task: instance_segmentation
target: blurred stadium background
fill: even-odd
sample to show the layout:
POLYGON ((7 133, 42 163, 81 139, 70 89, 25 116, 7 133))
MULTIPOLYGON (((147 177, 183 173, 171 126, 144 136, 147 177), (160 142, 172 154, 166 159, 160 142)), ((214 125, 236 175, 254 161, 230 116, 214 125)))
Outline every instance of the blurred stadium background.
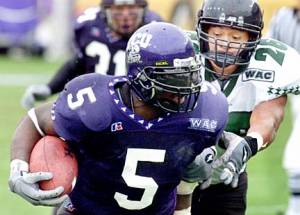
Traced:
MULTIPOLYGON (((72 19, 80 14, 85 8, 98 5, 100 0, 0 0, 0 119, 0 196, 1 214, 10 215, 14 214, 21 215, 50 214, 50 209, 43 207, 35 207, 8 191, 7 180, 9 173, 9 147, 14 130, 19 120, 26 111, 20 107, 20 100, 26 86, 35 83, 46 83, 51 76, 71 53, 71 27, 72 19)), ((286 175, 281 166, 283 149, 291 128, 289 111, 287 111, 285 119, 278 133, 277 139, 269 149, 258 155, 250 161, 248 170, 249 174, 248 215, 276 215, 282 214, 287 204, 288 193, 286 175)), ((195 15, 202 2, 201 0, 149 0, 149 7, 162 15, 166 20, 175 22, 187 29, 193 29, 195 15), (191 7, 186 7, 184 3, 188 3, 191 7)), ((264 10, 265 18, 265 33, 272 15, 280 6, 293 5, 297 0, 261 0, 260 2, 264 10)))

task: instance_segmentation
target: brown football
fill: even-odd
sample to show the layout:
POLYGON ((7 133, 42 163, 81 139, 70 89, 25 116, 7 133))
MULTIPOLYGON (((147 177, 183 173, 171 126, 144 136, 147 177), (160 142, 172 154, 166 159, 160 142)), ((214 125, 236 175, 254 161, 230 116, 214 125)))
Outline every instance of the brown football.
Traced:
POLYGON ((70 193, 75 183, 78 171, 78 166, 76 158, 74 154, 70 151, 66 142, 61 139, 57 137, 51 136, 45 136, 38 141, 34 147, 30 157, 29 167, 31 172, 53 172, 53 178, 49 180, 39 182, 40 189, 45 190, 49 190, 54 189, 59 186, 63 186, 64 190, 63 194, 67 194, 70 193))

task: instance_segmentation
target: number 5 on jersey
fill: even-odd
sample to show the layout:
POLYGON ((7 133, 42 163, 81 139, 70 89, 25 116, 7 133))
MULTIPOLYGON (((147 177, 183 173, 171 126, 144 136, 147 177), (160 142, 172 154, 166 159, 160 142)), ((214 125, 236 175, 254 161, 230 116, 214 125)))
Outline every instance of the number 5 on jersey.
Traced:
POLYGON ((68 107, 69 105, 70 109, 74 110, 78 108, 83 105, 83 104, 85 100, 85 96, 87 97, 90 103, 92 103, 96 102, 96 98, 94 93, 91 87, 87 87, 87 88, 80 89, 76 94, 75 102, 73 96, 70 92, 67 97, 68 107))
POLYGON ((154 196, 158 189, 158 185, 152 177, 148 177, 136 175, 137 166, 138 162, 146 161, 147 162, 163 162, 165 158, 165 150, 149 149, 137 149, 129 148, 127 151, 126 159, 123 171, 122 176, 128 187, 144 189, 144 193, 139 201, 128 200, 128 195, 117 192, 115 193, 114 198, 121 207, 131 210, 139 210, 147 207, 152 204, 154 196))

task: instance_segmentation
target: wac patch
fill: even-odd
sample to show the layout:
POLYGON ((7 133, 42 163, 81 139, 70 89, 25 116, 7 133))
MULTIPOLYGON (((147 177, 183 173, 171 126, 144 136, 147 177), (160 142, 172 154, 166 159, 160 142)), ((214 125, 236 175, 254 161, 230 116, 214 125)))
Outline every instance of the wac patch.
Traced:
POLYGON ((198 130, 202 130, 211 132, 215 132, 217 127, 218 122, 215 120, 208 119, 196 118, 190 118, 189 120, 190 124, 189 129, 198 130))
POLYGON ((274 82, 275 76, 275 72, 272 70, 267 70, 253 69, 249 69, 244 72, 242 76, 242 81, 248 81, 252 80, 257 81, 270 82, 274 82))

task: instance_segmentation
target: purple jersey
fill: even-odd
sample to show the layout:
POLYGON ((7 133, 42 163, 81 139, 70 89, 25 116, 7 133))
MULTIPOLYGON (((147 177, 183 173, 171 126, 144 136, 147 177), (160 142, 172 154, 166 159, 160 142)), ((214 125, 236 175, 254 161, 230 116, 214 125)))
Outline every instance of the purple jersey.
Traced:
MULTIPOLYGON (((75 30, 75 43, 77 50, 77 54, 79 58, 83 63, 85 68, 84 71, 86 73, 91 73, 96 72, 101 74, 118 75, 124 75, 125 69, 125 50, 128 42, 128 38, 123 38, 118 36, 113 33, 107 24, 105 16, 103 11, 99 8, 90 8, 82 15, 77 19, 77 26, 75 30)), ((161 21, 160 16, 146 9, 143 22, 145 24, 149 23, 153 21, 161 21)))
POLYGON ((167 114, 151 121, 145 120, 127 108, 119 98, 116 87, 126 82, 126 78, 100 75, 94 73, 77 77, 67 84, 65 89, 60 95, 53 108, 52 115, 55 129, 58 134, 67 141, 77 154, 79 163, 79 173, 76 185, 70 196, 74 206, 78 209, 80 214, 117 215, 115 214, 169 215, 173 214, 176 200, 176 187, 179 183, 184 170, 204 148, 215 144, 224 128, 227 120, 227 101, 224 95, 205 82, 197 106, 193 112, 176 114, 167 114))

